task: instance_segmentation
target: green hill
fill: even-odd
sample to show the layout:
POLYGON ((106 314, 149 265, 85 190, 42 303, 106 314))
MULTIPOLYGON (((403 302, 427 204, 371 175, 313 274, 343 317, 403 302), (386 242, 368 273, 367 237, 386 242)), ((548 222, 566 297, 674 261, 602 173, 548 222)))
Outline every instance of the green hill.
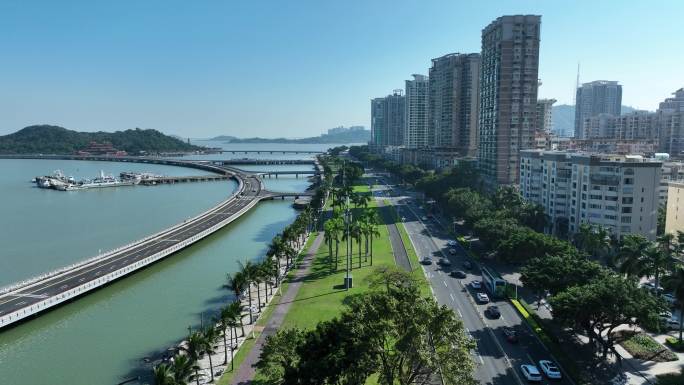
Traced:
POLYGON ((106 132, 78 132, 57 126, 45 125, 34 125, 22 129, 14 133, 0 137, 0 154, 72 154, 87 147, 93 141, 101 143, 108 142, 117 149, 125 151, 130 154, 172 152, 198 151, 203 148, 187 143, 152 129, 132 129, 110 133, 106 132))

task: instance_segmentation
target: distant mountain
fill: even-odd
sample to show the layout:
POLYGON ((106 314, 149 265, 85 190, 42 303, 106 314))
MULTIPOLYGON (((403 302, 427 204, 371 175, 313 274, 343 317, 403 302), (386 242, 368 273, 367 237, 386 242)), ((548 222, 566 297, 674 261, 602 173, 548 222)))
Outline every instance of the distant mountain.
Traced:
MULTIPOLYGON (((562 136, 574 136, 575 105, 561 105, 553 106, 553 120, 554 132, 562 136)), ((621 114, 627 114, 636 111, 636 109, 632 107, 623 105, 621 108, 621 114)))
POLYGON ((319 136, 295 139, 281 138, 262 138, 258 137, 248 138, 234 138, 226 142, 230 143, 287 143, 310 144, 327 144, 350 143, 367 143, 370 139, 370 130, 362 129, 341 129, 337 128, 319 136))
POLYGON ((32 153, 55 154, 73 154, 88 147, 91 142, 103 143, 108 142, 115 148, 131 154, 150 153, 194 151, 201 150, 202 147, 195 146, 152 129, 132 129, 110 133, 106 132, 78 132, 57 126, 45 125, 34 125, 22 129, 12 134, 0 136, 0 154, 23 154, 32 153))
POLYGON ((220 135, 213 138, 207 139, 213 141, 218 141, 229 142, 237 138, 233 136, 224 135, 220 135))

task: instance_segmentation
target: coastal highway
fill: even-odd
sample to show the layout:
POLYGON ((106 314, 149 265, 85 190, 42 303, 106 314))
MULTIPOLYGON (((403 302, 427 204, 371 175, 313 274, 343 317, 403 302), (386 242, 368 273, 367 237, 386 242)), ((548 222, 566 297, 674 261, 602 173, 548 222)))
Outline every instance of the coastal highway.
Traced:
MULTIPOLYGON (((404 224, 419 258, 430 257, 434 264, 422 266, 431 286, 437 302, 452 309, 463 322, 466 329, 477 343, 477 349, 473 353, 473 359, 477 366, 475 375, 480 384, 501 385, 527 384, 520 371, 520 365, 533 363, 537 365, 539 360, 553 360, 545 348, 523 321, 518 313, 507 300, 497 299, 488 304, 478 304, 475 298, 477 290, 473 290, 470 285, 471 281, 482 280, 476 265, 459 246, 455 247, 456 254, 452 255, 448 251, 448 236, 438 223, 423 219, 426 213, 422 210, 410 191, 398 189, 390 185, 383 185, 377 194, 388 200, 396 207, 400 217, 404 217, 404 224), (509 343, 503 334, 503 327, 513 328, 519 334, 519 343, 509 343), (497 305, 501 313, 500 319, 491 319, 485 315, 486 306, 497 305), (463 279, 452 278, 448 273, 453 270, 463 270, 468 276, 463 279), (446 258, 451 262, 451 266, 442 266, 437 263, 440 258, 446 258), (471 270, 465 269, 463 265, 464 261, 470 261, 476 267, 471 270)), ((563 380, 550 380, 544 376, 542 383, 549 384, 572 384, 565 375, 563 380)))
MULTIPOLYGON (((196 235, 232 217, 237 217, 241 211, 264 197, 263 185, 257 176, 226 167, 221 170, 233 174, 235 178, 242 182, 239 188, 230 198, 201 215, 157 234, 151 238, 142 241, 104 257, 51 277, 40 280, 32 284, 10 292, 0 296, 0 319, 9 314, 28 309, 49 298, 58 297, 68 291, 150 257, 157 253, 189 240, 196 235)), ((0 326, 5 326, 15 321, 10 322, 0 326)))

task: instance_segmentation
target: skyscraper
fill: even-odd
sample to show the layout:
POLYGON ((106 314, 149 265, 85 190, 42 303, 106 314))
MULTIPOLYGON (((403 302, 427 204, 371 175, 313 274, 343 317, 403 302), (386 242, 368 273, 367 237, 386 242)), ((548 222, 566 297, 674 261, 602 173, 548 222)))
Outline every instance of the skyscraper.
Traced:
POLYGON ((582 84, 577 90, 576 95, 575 118, 575 138, 580 139, 586 139, 586 134, 583 129, 585 120, 603 113, 618 116, 621 114, 621 109, 622 87, 617 81, 611 81, 600 80, 582 84))
POLYGON ((537 118, 536 129, 543 132, 547 133, 551 133, 553 130, 553 116, 552 107, 556 100, 557 99, 539 99, 537 102, 537 109, 536 114, 537 118))
POLYGON ((428 122, 428 77, 424 75, 413 74, 413 80, 406 80, 405 84, 406 92, 405 127, 403 139, 404 146, 408 148, 420 148, 428 146, 427 124, 428 122))
POLYGON ((406 99, 401 90, 395 90, 392 94, 385 97, 375 98, 371 100, 371 145, 376 148, 381 148, 387 146, 399 146, 403 144, 403 138, 405 126, 405 103, 406 99))
POLYGON ((432 66, 429 71, 428 146, 454 152, 454 156, 475 156, 477 152, 479 108, 480 55, 475 53, 471 54, 452 53, 432 60, 432 66))
POLYGON ((481 54, 479 143, 478 156, 481 173, 486 187, 492 189, 501 184, 512 184, 517 182, 519 175, 519 150, 533 148, 536 126, 536 118, 540 32, 541 16, 533 15, 500 16, 482 31, 482 50, 481 54))
POLYGON ((669 153, 674 156, 681 157, 684 153, 684 88, 681 88, 673 93, 674 97, 668 98, 664 101, 660 103, 658 110, 656 111, 659 129, 660 151, 669 153))

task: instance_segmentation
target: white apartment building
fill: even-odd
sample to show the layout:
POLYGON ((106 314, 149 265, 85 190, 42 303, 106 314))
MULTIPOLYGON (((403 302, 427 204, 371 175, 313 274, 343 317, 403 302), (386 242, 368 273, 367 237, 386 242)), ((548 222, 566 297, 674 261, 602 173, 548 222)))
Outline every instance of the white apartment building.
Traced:
POLYGON ((522 150, 521 154, 520 171, 520 188, 523 199, 542 205, 550 219, 549 232, 560 235, 566 234, 571 235, 578 231, 580 224, 585 223, 600 225, 611 231, 614 236, 619 237, 628 234, 640 234, 652 240, 656 238, 657 214, 661 173, 661 162, 636 156, 610 155, 534 150, 522 150))
POLYGON ((405 80, 406 97, 405 116, 403 144, 406 148, 420 148, 425 147, 429 144, 428 137, 428 93, 429 79, 426 75, 412 74, 414 80, 405 80))

